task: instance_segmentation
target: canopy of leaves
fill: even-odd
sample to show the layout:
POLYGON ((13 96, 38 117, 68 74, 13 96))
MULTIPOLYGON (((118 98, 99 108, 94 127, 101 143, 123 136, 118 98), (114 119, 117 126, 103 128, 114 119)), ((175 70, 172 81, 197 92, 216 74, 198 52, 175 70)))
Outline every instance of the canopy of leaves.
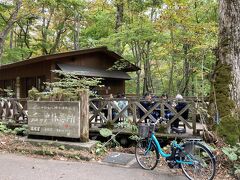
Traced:
MULTIPOLYGON (((217 22, 218 18, 217 14, 218 8, 216 0, 183 0, 179 1, 165 0, 158 1, 154 0, 125 0, 121 1, 115 0, 108 1, 102 0, 41 0, 37 1, 23 0, 22 6, 18 15, 17 20, 7 37, 4 47, 4 53, 1 61, 6 64, 22 60, 41 55, 92 47, 105 45, 112 50, 116 51, 126 59, 140 67, 139 75, 131 74, 134 83, 130 82, 126 89, 128 93, 136 93, 136 88, 140 87, 141 91, 150 90, 158 95, 166 91, 171 95, 178 93, 182 93, 185 95, 205 95, 209 93, 210 86, 209 79, 212 67, 215 57, 212 50, 217 44, 218 27, 217 22), (118 10, 118 5, 122 5, 122 17, 120 27, 116 28, 118 10), (143 89, 147 84, 148 88, 143 89)), ((4 28, 14 6, 13 1, 1 1, 0 6, 0 31, 4 28)), ((123 65, 117 66, 116 70, 123 65)))

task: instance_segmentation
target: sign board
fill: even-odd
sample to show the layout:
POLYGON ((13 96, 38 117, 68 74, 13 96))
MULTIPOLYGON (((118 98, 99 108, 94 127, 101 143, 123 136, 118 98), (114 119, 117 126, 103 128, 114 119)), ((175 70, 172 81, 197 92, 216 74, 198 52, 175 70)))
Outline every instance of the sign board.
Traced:
POLYGON ((57 136, 56 137, 79 138, 80 138, 80 102, 74 102, 52 101, 54 102, 48 101, 28 101, 28 118, 29 134, 32 135, 57 136))

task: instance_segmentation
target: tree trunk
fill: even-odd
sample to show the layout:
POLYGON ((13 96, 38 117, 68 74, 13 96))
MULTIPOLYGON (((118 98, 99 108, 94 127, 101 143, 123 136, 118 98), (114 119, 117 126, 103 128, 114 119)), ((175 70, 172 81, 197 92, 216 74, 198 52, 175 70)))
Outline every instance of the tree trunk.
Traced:
POLYGON ((183 81, 182 85, 181 94, 185 95, 183 96, 188 96, 189 94, 189 88, 190 72, 190 63, 188 57, 188 52, 189 46, 188 44, 184 44, 183 47, 184 55, 185 59, 184 57, 183 72, 184 70, 183 75, 183 81))
MULTIPOLYGON (((132 42, 131 45, 132 52, 134 56, 134 58, 136 61, 135 60, 135 64, 137 67, 141 67, 141 55, 139 51, 140 51, 139 48, 139 44, 136 42, 132 42)), ((140 96, 140 80, 141 70, 139 70, 137 71, 136 72, 137 77, 136 82, 136 92, 137 96, 140 96)))
MULTIPOLYGON (((123 17, 124 3, 121 1, 117 2, 116 3, 116 22, 115 29, 116 33, 119 32, 119 29, 122 25, 123 21, 123 17)), ((121 42, 118 40, 116 43, 116 50, 118 54, 122 54, 121 46, 121 42)))
POLYGON ((214 102, 216 111, 220 116, 220 123, 217 127, 217 131, 228 143, 233 144, 239 141, 240 133, 240 122, 235 110, 240 107, 240 48, 240 29, 239 25, 240 19, 240 0, 219 0, 220 20, 219 42, 218 49, 216 53, 217 59, 215 70, 213 85, 212 98, 210 99, 214 102))
POLYGON ((144 55, 143 58, 144 56, 144 78, 143 93, 144 95, 147 91, 148 92, 154 93, 154 90, 152 82, 152 76, 150 64, 150 47, 151 41, 147 41, 146 43, 146 47, 144 46, 146 50, 142 50, 144 55))
POLYGON ((74 28, 74 33, 73 31, 74 35, 74 50, 79 50, 80 48, 79 42, 80 28, 80 16, 78 13, 75 17, 74 28))
POLYGON ((65 27, 65 23, 67 19, 67 15, 61 23, 60 21, 57 29, 56 37, 54 43, 51 48, 50 50, 50 54, 52 54, 56 53, 57 49, 58 48, 60 43, 61 37, 66 30, 65 27))
POLYGON ((220 23, 219 56, 219 60, 221 64, 225 64, 229 66, 232 80, 230 86, 229 84, 230 94, 230 98, 235 102, 238 107, 240 107, 240 47, 240 23, 239 25, 240 19, 240 1, 238 0, 220 0, 220 23))
POLYGON ((124 6, 123 2, 118 2, 116 5, 116 10, 117 8, 116 15, 116 25, 115 27, 116 33, 121 26, 123 21, 123 8, 124 10, 123 6, 124 6))
POLYGON ((53 13, 54 15, 54 11, 55 9, 54 8, 50 8, 49 17, 48 19, 47 19, 45 11, 46 11, 46 9, 44 5, 42 7, 42 13, 43 17, 42 22, 42 27, 41 31, 42 37, 42 55, 46 55, 49 54, 47 47, 48 34, 48 30, 52 19, 53 13))
POLYGON ((13 47, 13 37, 14 33, 12 29, 10 33, 10 37, 9 48, 12 49, 13 47))
POLYGON ((3 53, 4 44, 7 36, 8 34, 11 30, 13 26, 17 19, 18 14, 22 4, 22 0, 17 0, 16 3, 16 5, 12 13, 11 14, 9 19, 7 20, 6 25, 0 33, 0 67, 2 63, 2 62, 1 58, 3 53))
MULTIPOLYGON (((173 91, 173 74, 175 66, 175 54, 174 49, 172 49, 171 56, 172 60, 171 63, 171 67, 169 76, 168 91, 168 95, 171 96, 173 91)), ((174 45, 174 36, 172 28, 173 30, 173 24, 171 24, 170 34, 171 38, 171 43, 173 47, 174 45)))

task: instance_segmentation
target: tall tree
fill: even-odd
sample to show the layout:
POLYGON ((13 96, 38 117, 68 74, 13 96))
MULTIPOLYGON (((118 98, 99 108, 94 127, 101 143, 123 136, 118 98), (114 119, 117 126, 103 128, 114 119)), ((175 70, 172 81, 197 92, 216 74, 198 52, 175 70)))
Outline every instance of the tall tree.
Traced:
POLYGON ((218 131, 229 143, 233 144, 239 141, 240 135, 240 122, 239 117, 235 116, 235 110, 240 107, 240 48, 240 30, 239 26, 240 18, 240 0, 219 0, 219 16, 220 14, 219 23, 219 44, 217 54, 217 61, 215 71, 215 80, 213 85, 213 89, 216 100, 217 108, 220 114, 221 120, 218 131))
POLYGON ((219 46, 219 63, 225 65, 229 67, 229 72, 231 75, 231 81, 228 86, 230 91, 229 98, 230 98, 235 102, 238 107, 240 107, 240 23, 239 25, 240 19, 240 1, 238 0, 230 0, 232 1, 225 0, 221 0, 219 1, 220 9, 220 23, 219 46))
MULTIPOLYGON (((115 3, 116 9, 116 22, 115 29, 116 33, 120 32, 120 27, 121 27, 123 22, 124 6, 124 2, 122 1, 117 0, 115 3)), ((119 54, 122 54, 121 46, 121 42, 119 41, 117 41, 116 44, 116 49, 119 54)))
POLYGON ((18 14, 22 4, 22 0, 15 0, 14 3, 15 7, 10 14, 9 18, 7 20, 6 18, 1 12, 0 14, 1 18, 5 21, 5 25, 3 29, 1 30, 0 35, 0 67, 2 62, 1 59, 2 55, 5 41, 7 36, 11 30, 13 26, 17 19, 18 14))

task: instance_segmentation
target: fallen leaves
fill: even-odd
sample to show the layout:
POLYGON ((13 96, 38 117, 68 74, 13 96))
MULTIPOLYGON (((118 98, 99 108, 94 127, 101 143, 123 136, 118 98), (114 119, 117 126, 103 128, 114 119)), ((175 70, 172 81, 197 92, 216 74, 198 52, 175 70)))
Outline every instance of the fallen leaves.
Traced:
POLYGON ((57 147, 58 146, 44 145, 34 145, 23 141, 23 140, 16 136, 12 135, 8 135, 0 134, 0 151, 2 152, 15 153, 20 153, 29 156, 33 157, 48 158, 65 161, 70 159, 73 160, 80 160, 89 161, 93 159, 94 155, 87 151, 81 150, 68 149, 63 146, 57 147))

